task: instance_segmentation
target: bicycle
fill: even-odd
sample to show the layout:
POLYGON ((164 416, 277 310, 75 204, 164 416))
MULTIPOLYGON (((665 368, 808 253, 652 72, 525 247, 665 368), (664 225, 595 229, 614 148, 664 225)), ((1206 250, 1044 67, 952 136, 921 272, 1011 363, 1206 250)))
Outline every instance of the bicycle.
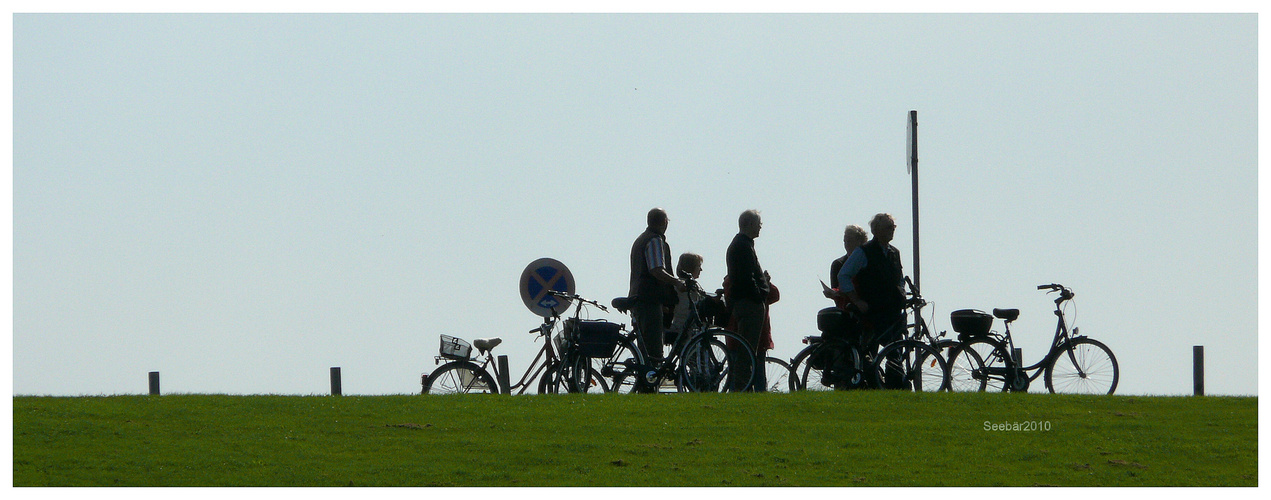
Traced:
POLYGON ((944 338, 945 331, 934 337, 920 314, 927 303, 907 276, 905 282, 909 288, 903 311, 911 311, 914 318, 913 324, 908 322, 909 313, 903 313, 897 321, 872 337, 862 330, 858 311, 850 304, 846 311, 835 307, 818 311, 818 327, 822 336, 808 336, 802 340, 809 345, 792 360, 791 390, 821 390, 875 388, 902 388, 917 391, 941 391, 949 388, 948 363, 940 351, 952 348, 957 342, 944 338), (876 354, 869 347, 875 339, 897 338, 880 348, 876 354))
MULTIPOLYGON (((430 373, 421 376, 422 394, 495 393, 501 392, 498 364, 494 362, 493 349, 503 341, 499 338, 477 339, 471 344, 457 337, 441 335, 441 343, 436 361, 440 366, 430 373), (481 359, 479 364, 472 360, 472 347, 476 347, 481 359)), ((606 383, 596 370, 587 370, 588 377, 584 381, 574 371, 575 366, 564 362, 577 347, 567 333, 551 337, 560 318, 559 313, 553 309, 550 316, 545 317, 542 325, 529 331, 543 339, 544 344, 520 379, 506 388, 508 393, 524 394, 537 379, 538 394, 548 394, 562 392, 589 392, 594 388, 602 392, 609 391, 606 383)), ((574 316, 566 320, 567 332, 571 322, 577 324, 583 304, 591 304, 605 310, 603 306, 571 294, 549 291, 554 296, 579 301, 574 316)))
MULTIPOLYGON (((756 368, 756 358, 753 350, 745 340, 737 334, 722 328, 709 326, 697 310, 705 295, 694 279, 688 279, 686 284, 692 304, 688 320, 670 349, 671 355, 658 363, 646 362, 636 349, 635 355, 625 355, 625 359, 611 359, 601 366, 601 375, 612 378, 611 390, 622 392, 732 392, 747 389, 756 368)), ((629 311, 633 303, 629 298, 621 297, 613 300, 613 305, 621 311, 629 311)), ((623 337, 624 345, 633 345, 636 333, 628 332, 623 337)))
POLYGON ((1056 331, 1047 354, 1038 362, 1030 366, 1024 366, 1012 356, 1014 345, 1009 325, 1019 317, 1019 309, 994 309, 992 316, 962 326, 966 340, 955 350, 951 363, 951 373, 956 379, 955 385, 983 391, 991 387, 996 391, 1026 392, 1033 381, 1044 375, 1044 382, 1050 393, 1113 394, 1119 381, 1119 369, 1115 356, 1109 348, 1099 341, 1080 335, 1078 328, 1069 329, 1064 313, 1064 305, 1076 297, 1071 289, 1058 284, 1039 285, 1037 289, 1060 294, 1054 301, 1057 320, 1056 331), (1005 334, 988 331, 993 317, 1004 320, 1005 334))

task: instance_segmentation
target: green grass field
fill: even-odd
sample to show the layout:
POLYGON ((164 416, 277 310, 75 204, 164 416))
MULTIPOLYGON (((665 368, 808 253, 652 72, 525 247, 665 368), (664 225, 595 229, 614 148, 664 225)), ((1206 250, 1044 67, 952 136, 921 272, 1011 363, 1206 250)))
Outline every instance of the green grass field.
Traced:
POLYGON ((959 486, 1257 486, 1257 397, 1080 397, 1043 394, 922 394, 857 390, 855 393, 493 396, 250 396, 194 395, 87 397, 15 397, 13 413, 13 485, 18 486, 959 486))

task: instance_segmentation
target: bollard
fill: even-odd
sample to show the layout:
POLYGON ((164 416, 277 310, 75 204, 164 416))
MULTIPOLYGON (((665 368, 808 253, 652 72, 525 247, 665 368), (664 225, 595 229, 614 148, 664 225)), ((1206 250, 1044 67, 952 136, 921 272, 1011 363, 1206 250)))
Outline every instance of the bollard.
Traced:
POLYGON ((160 383, 159 372, 155 371, 153 372, 149 372, 149 395, 156 396, 160 395, 160 383))
POLYGON ((1193 368, 1194 390, 1194 396, 1204 396, 1204 346, 1193 346, 1193 368))
POLYGON ((498 358, 498 364, 499 370, 497 383, 499 384, 499 392, 503 394, 511 394, 510 381, 510 374, 508 364, 508 359, 506 355, 500 355, 498 358))
POLYGON ((330 367, 331 387, 331 395, 336 396, 341 396, 342 394, 340 367, 330 367))

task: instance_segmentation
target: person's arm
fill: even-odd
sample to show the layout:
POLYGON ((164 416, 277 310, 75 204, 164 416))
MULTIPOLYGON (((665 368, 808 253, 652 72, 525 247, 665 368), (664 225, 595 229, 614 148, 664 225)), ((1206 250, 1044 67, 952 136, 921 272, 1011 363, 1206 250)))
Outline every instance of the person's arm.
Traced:
POLYGON ((675 287, 677 291, 685 291, 685 283, 681 280, 672 275, 663 268, 662 267, 658 267, 651 269, 651 273, 655 278, 664 283, 669 284, 675 287))
POLYGON ((678 293, 684 291, 685 286, 684 282, 668 272, 665 267, 665 260, 667 256, 663 253, 663 244, 660 238, 651 238, 646 246, 645 253, 646 259, 646 263, 652 276, 659 281, 674 286, 678 293))
POLYGON ((868 304, 863 301, 855 289, 852 279, 867 265, 868 261, 862 249, 856 248, 844 263, 840 269, 838 277, 839 285, 839 295, 845 297, 862 312, 868 311, 868 304))

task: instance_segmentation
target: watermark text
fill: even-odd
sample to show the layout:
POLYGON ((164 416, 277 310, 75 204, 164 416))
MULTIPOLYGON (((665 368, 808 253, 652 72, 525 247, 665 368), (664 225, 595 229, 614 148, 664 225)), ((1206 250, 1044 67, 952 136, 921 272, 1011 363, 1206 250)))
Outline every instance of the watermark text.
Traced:
POLYGON ((1050 421, 1028 421, 1006 422, 997 422, 983 421, 983 431, 1002 432, 1029 432, 1050 431, 1052 427, 1050 421))

